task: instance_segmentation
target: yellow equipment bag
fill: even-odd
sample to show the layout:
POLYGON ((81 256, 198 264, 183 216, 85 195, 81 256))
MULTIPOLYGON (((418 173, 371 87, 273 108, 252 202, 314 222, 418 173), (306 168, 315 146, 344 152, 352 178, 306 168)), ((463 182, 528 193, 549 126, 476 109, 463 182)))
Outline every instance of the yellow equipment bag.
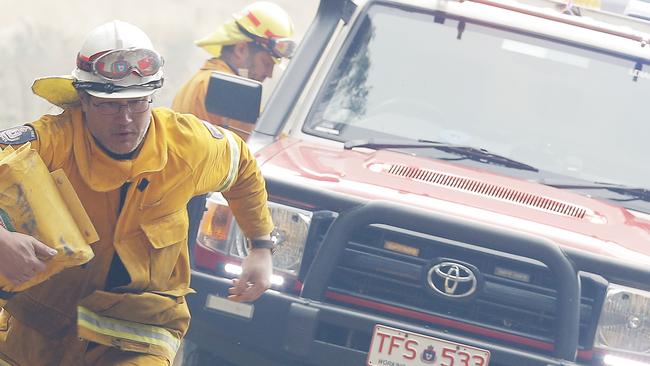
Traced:
POLYGON ((0 152, 0 224, 8 230, 20 232, 32 236, 57 251, 56 255, 47 262, 46 269, 28 281, 16 286, 0 275, 0 290, 7 292, 18 292, 43 282, 64 269, 86 263, 95 256, 89 244, 99 241, 97 233, 66 175, 61 169, 50 173, 37 152, 27 143, 16 149, 9 146, 0 152))

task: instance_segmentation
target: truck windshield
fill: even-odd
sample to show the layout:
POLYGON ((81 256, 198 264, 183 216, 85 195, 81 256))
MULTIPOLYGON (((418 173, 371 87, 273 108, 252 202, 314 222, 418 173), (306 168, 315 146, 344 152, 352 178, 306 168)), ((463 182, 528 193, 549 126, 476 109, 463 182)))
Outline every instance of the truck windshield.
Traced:
MULTIPOLYGON (((426 13, 380 5, 372 5, 339 55, 320 92, 303 130, 306 133, 340 141, 370 138, 428 140, 483 149, 547 172, 576 180, 645 188, 650 187, 650 108, 650 67, 645 60, 512 31, 461 21, 442 14, 426 13)), ((416 149, 415 154, 445 154, 435 150, 416 149)))

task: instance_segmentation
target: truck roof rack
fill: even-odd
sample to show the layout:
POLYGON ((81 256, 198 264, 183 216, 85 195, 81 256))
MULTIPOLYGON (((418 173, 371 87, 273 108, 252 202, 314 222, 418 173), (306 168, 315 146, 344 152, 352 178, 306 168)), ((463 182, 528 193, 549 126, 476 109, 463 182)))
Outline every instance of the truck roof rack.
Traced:
POLYGON ((650 44, 650 22, 622 15, 581 6, 569 1, 549 0, 460 0, 484 4, 555 21, 601 32, 637 41, 643 46, 650 44))

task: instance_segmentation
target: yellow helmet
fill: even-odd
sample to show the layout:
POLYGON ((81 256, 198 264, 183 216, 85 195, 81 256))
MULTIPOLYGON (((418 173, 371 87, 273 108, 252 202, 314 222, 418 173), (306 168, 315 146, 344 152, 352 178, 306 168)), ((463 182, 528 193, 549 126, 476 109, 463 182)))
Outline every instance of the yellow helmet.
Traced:
POLYGON ((264 1, 260 1, 251 4, 233 15, 233 19, 225 23, 213 33, 195 42, 199 46, 203 48, 214 56, 219 57, 223 46, 235 44, 241 42, 256 42, 260 44, 276 58, 291 57, 296 44, 289 39, 293 34, 293 23, 286 11, 276 4, 264 1))
POLYGON ((239 12, 233 15, 235 21, 248 32, 258 37, 270 39, 275 38, 288 38, 292 36, 293 32, 293 24, 288 14, 278 5, 270 2, 260 1, 249 5, 239 12))

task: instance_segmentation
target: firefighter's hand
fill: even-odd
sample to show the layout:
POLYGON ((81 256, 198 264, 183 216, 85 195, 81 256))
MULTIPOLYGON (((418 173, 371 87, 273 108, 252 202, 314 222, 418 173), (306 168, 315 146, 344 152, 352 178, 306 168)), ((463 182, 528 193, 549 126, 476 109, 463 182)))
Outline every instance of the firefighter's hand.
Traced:
POLYGON ((16 286, 27 281, 46 268, 46 261, 56 255, 57 251, 49 247, 32 237, 21 233, 13 232, 0 228, 0 275, 8 280, 16 286))
POLYGON ((270 280, 273 268, 271 250, 266 248, 259 248, 257 249, 251 249, 248 255, 242 262, 242 273, 239 278, 233 280, 233 287, 229 288, 229 299, 240 302, 250 302, 255 300, 261 296, 263 292, 271 286, 270 280))

